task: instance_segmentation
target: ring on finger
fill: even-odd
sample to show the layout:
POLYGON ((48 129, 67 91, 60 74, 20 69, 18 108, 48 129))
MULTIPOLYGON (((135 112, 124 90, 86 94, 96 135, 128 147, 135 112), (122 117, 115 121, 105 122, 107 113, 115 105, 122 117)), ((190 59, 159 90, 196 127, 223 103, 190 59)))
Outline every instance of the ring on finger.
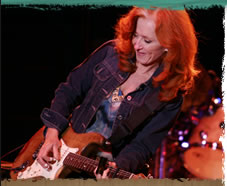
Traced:
POLYGON ((46 162, 44 165, 45 168, 48 168, 48 164, 46 162))

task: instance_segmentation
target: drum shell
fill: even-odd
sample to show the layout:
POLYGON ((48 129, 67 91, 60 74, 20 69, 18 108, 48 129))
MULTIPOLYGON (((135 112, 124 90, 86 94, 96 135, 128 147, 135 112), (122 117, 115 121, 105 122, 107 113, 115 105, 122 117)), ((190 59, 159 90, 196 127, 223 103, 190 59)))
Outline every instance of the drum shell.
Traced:
POLYGON ((213 116, 206 116, 201 119, 199 123, 194 129, 189 139, 189 149, 184 152, 183 160, 185 168, 191 172, 191 173, 199 178, 204 179, 223 179, 223 162, 224 154, 222 144, 219 139, 223 134, 224 130, 220 126, 221 123, 224 122, 224 112, 222 107, 219 107, 213 116))

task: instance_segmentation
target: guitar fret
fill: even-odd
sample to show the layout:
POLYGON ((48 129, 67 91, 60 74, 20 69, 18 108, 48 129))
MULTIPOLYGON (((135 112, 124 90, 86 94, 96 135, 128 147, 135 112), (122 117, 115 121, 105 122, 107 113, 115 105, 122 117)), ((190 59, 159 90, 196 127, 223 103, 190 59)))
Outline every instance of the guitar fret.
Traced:
POLYGON ((87 168, 88 172, 93 172, 95 168, 90 164, 90 166, 89 164, 87 168))
POLYGON ((82 169, 83 167, 83 163, 84 159, 81 157, 79 157, 78 160, 79 160, 78 163, 78 168, 84 170, 82 169))
POLYGON ((77 163, 78 168, 83 170, 83 158, 81 157, 79 157, 77 163))
POLYGON ((86 170, 84 171, 89 171, 87 170, 88 166, 88 162, 85 160, 83 161, 82 162, 81 169, 86 170))
POLYGON ((93 161, 93 163, 89 163, 88 161, 87 166, 88 170, 93 171, 94 171, 95 167, 99 164, 98 163, 97 161, 93 161))

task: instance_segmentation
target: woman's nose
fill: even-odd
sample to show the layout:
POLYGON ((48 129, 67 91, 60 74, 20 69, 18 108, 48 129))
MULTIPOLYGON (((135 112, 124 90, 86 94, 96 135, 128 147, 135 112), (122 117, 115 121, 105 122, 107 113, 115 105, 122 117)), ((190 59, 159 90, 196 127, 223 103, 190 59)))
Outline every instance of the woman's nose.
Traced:
POLYGON ((137 50, 141 49, 142 47, 141 43, 141 39, 136 39, 136 41, 134 43, 134 49, 137 50))

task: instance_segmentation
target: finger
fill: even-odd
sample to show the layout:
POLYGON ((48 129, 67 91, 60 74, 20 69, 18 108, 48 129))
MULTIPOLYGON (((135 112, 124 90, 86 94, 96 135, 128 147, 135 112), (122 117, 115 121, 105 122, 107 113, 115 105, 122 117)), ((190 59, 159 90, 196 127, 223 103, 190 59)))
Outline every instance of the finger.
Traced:
POLYGON ((149 173, 147 177, 149 179, 153 179, 154 177, 149 173))
POLYGON ((93 172, 96 178, 97 179, 101 179, 101 174, 96 174, 97 168, 98 167, 96 167, 93 172))
POLYGON ((49 157, 49 162, 55 162, 57 160, 53 157, 49 157))
POLYGON ((108 162, 109 166, 115 168, 117 168, 117 166, 115 162, 108 162))
POLYGON ((95 176, 96 174, 96 170, 97 172, 98 167, 96 167, 93 172, 94 174, 95 176))
POLYGON ((45 162, 44 167, 45 168, 48 170, 51 170, 52 168, 52 163, 53 165, 56 161, 57 160, 53 157, 45 156, 42 158, 45 162))
POLYGON ((109 172, 109 168, 105 170, 102 175, 102 179, 108 179, 108 176, 107 176, 109 172))
POLYGON ((46 156, 42 156, 42 158, 45 162, 49 163, 47 162, 53 161, 54 158, 52 157, 46 156))
POLYGON ((53 148, 53 156, 56 160, 60 160, 60 154, 59 150, 60 146, 54 145, 53 148))
POLYGON ((43 168, 48 169, 50 168, 50 164, 48 163, 50 159, 51 158, 47 156, 48 152, 48 149, 47 151, 48 148, 43 148, 45 147, 41 148, 41 149, 38 155, 37 160, 38 162, 43 168))
POLYGON ((57 160, 53 157, 44 157, 44 159, 45 161, 51 163, 53 163, 57 160))
POLYGON ((102 178, 101 174, 96 174, 96 179, 102 179, 102 178))
POLYGON ((38 163, 44 168, 48 170, 50 167, 50 165, 42 158, 37 158, 38 163))
POLYGON ((108 179, 108 176, 107 176, 109 172, 109 169, 106 169, 101 176, 101 174, 96 174, 97 168, 97 166, 94 171, 95 172, 93 172, 96 177, 96 179, 108 179))

